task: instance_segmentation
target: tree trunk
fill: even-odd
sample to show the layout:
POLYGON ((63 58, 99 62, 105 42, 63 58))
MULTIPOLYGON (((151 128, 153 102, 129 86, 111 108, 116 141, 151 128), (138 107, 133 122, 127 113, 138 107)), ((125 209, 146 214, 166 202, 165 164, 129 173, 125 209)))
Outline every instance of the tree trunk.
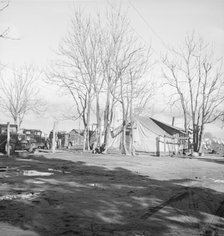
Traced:
POLYGON ((194 124, 193 127, 193 142, 194 152, 198 152, 198 148, 199 136, 199 128, 198 124, 194 124))
POLYGON ((197 151, 196 138, 197 133, 196 130, 195 123, 193 126, 193 151, 196 152, 197 151))
POLYGON ((111 121, 111 117, 110 115, 112 111, 109 109, 111 109, 110 102, 110 92, 109 87, 108 85, 107 92, 107 99, 105 108, 104 119, 104 139, 105 149, 107 152, 109 138, 110 130, 111 121))
POLYGON ((108 123, 107 124, 104 131, 104 140, 105 148, 105 152, 107 152, 109 142, 110 128, 110 122, 107 120, 104 121, 108 123))
POLYGON ((134 134, 133 123, 133 79, 131 75, 131 98, 130 103, 131 101, 130 108, 130 123, 131 127, 130 136, 130 149, 129 149, 131 153, 132 156, 135 156, 134 143, 134 137, 133 132, 134 134))
POLYGON ((199 132, 198 143, 198 152, 201 153, 202 149, 201 151, 202 145, 202 141, 204 130, 204 126, 203 123, 199 132))
POLYGON ((90 120, 91 102, 90 97, 89 99, 90 95, 88 98, 87 111, 86 118, 87 116, 86 121, 87 127, 86 142, 87 149, 89 152, 90 148, 90 138, 89 134, 90 120))
POLYGON ((135 156, 134 140, 134 134, 133 121, 131 121, 131 125, 130 140, 130 147, 131 155, 134 156, 135 156))
POLYGON ((90 146, 89 133, 90 115, 91 102, 89 98, 88 97, 87 106, 87 110, 86 115, 84 112, 82 116, 83 117, 84 133, 83 151, 88 150, 90 150, 90 146))
POLYGON ((85 152, 86 148, 87 134, 87 127, 84 127, 83 141, 83 152, 85 152))
POLYGON ((123 117, 122 132, 121 146, 121 150, 122 154, 129 155, 129 153, 127 149, 126 140, 126 134, 127 120, 125 112, 125 108, 123 103, 122 102, 123 117))
POLYGON ((187 122, 188 124, 187 119, 187 113, 185 108, 184 110, 184 129, 187 134, 188 131, 188 129, 187 122))
POLYGON ((126 140, 126 121, 124 121, 122 131, 122 135, 121 146, 121 150, 122 154, 128 155, 129 153, 127 149, 126 140))
POLYGON ((14 124, 17 125, 17 131, 19 131, 20 127, 20 123, 18 117, 14 117, 13 120, 14 120, 14 124))
POLYGON ((97 140, 96 143, 97 141, 97 146, 100 146, 101 144, 101 122, 100 111, 99 98, 99 94, 97 94, 96 97, 96 112, 97 128, 97 133, 96 138, 97 136, 97 140))

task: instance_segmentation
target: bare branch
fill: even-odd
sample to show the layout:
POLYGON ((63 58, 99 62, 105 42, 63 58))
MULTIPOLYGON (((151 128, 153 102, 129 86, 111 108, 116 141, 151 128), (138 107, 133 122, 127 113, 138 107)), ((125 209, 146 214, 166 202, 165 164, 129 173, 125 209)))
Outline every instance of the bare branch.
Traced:
POLYGON ((39 77, 39 75, 32 66, 26 67, 18 69, 14 69, 11 74, 11 79, 9 80, 7 74, 7 77, 2 74, 0 79, 1 103, 1 107, 3 110, 11 115, 15 123, 19 125, 21 124, 25 116, 30 112, 39 113, 43 111, 45 105, 38 97, 39 90, 36 86, 36 83, 39 77))

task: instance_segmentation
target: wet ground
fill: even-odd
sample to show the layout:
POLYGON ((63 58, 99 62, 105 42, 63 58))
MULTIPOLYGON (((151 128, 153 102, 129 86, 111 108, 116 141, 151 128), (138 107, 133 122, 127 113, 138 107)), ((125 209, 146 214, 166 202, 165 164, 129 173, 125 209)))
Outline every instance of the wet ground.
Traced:
POLYGON ((131 157, 115 155, 97 155, 66 152, 52 154, 34 155, 23 158, 17 157, 8 158, 3 156, 0 157, 0 236, 25 236, 92 235, 96 236, 125 235, 136 236, 157 235, 206 235, 219 236, 224 235, 224 158, 216 156, 206 156, 195 159, 171 157, 159 157, 139 156, 131 157))

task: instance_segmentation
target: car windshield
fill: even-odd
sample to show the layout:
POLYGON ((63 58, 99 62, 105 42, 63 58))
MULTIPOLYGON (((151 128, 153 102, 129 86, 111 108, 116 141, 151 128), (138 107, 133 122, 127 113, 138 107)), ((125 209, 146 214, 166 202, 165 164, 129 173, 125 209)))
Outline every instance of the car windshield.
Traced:
POLYGON ((15 127, 10 127, 10 132, 12 133, 16 133, 17 132, 17 128, 15 127))
MULTIPOLYGON (((1 127, 1 134, 6 134, 7 132, 7 127, 1 127)), ((10 133, 17 133, 17 128, 15 127, 10 127, 10 133)))
POLYGON ((25 139, 25 135, 23 134, 18 134, 18 139, 25 139))

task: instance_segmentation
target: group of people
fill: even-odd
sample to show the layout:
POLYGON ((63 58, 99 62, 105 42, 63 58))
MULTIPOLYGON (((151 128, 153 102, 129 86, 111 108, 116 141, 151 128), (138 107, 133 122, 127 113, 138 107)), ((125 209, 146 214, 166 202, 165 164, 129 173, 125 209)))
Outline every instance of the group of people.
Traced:
POLYGON ((100 146, 96 146, 96 144, 94 143, 90 146, 90 150, 91 149, 93 154, 99 154, 103 153, 106 149, 105 148, 105 144, 103 144, 100 146))

